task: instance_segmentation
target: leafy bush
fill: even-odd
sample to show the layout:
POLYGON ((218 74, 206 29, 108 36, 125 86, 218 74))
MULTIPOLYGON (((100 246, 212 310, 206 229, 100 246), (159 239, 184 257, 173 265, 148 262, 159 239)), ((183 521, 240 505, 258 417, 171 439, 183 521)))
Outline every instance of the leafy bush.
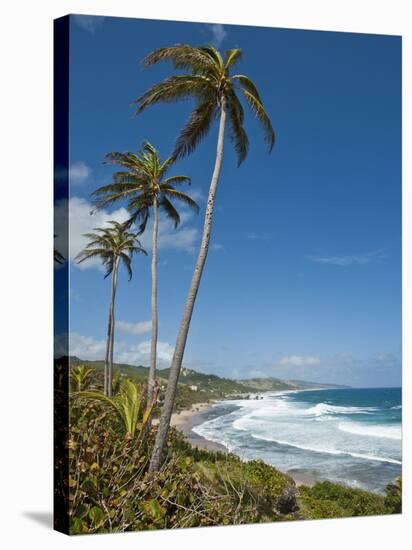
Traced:
POLYGON ((397 514, 402 512, 402 477, 397 477, 393 483, 387 485, 386 490, 386 496, 384 502, 387 513, 393 514, 397 514))
POLYGON ((260 461, 245 463, 233 455, 198 450, 190 446, 176 430, 171 429, 168 444, 168 456, 163 469, 155 474, 148 473, 148 459, 153 442, 154 434, 151 430, 142 446, 140 439, 128 437, 120 417, 101 401, 81 399, 73 402, 72 408, 69 447, 70 465, 70 532, 74 534, 213 525, 223 525, 277 520, 282 516, 276 508, 277 500, 283 489, 291 483, 291 479, 260 461))
POLYGON ((384 498, 380 495, 357 489, 355 489, 327 481, 317 483, 312 487, 300 487, 300 501, 303 517, 310 519, 332 518, 357 516, 378 515, 388 513, 385 507, 384 498))

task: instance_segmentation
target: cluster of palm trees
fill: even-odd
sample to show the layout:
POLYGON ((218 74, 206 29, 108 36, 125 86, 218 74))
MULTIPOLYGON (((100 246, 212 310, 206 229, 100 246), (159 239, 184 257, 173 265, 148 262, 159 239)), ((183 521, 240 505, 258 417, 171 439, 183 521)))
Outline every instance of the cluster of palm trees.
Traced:
POLYGON ((232 73, 242 54, 240 49, 229 49, 224 56, 213 46, 194 47, 186 44, 157 49, 143 60, 145 68, 166 60, 179 72, 153 86, 135 101, 138 114, 157 103, 171 103, 190 98, 194 99, 195 106, 177 139, 171 156, 162 161, 157 150, 147 140, 137 153, 109 153, 105 160, 122 168, 113 174, 113 183, 99 188, 93 194, 97 209, 125 200, 130 217, 125 223, 109 222, 109 226, 86 235, 90 242, 77 258, 79 262, 98 256, 106 267, 106 277, 112 275, 112 287, 107 337, 105 368, 105 395, 110 397, 112 385, 115 317, 115 301, 119 264, 123 263, 131 279, 132 274, 131 261, 134 253, 146 253, 137 238, 145 231, 149 217, 153 216, 152 235, 152 318, 151 351, 147 396, 147 404, 152 402, 156 375, 158 322, 157 293, 158 222, 160 211, 178 225, 181 220, 175 202, 183 203, 198 212, 200 208, 189 195, 176 188, 191 181, 184 175, 168 176, 169 170, 178 159, 192 153, 210 130, 215 120, 219 120, 216 156, 207 202, 201 243, 185 305, 172 360, 168 382, 149 468, 153 472, 160 469, 193 310, 209 248, 216 194, 222 165, 225 134, 227 125, 239 164, 245 159, 250 144, 244 128, 244 110, 238 96, 239 92, 263 128, 265 140, 270 151, 275 143, 275 134, 256 86, 246 75, 232 73))

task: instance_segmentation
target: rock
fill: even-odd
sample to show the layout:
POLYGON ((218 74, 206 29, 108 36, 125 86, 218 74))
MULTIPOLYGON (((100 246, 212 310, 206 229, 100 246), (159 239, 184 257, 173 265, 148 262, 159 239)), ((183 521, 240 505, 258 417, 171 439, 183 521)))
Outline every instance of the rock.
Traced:
POLYGON ((293 512, 296 512, 299 508, 297 500, 297 488, 294 486, 288 486, 284 491, 277 501, 277 507, 278 511, 282 514, 289 514, 293 512))

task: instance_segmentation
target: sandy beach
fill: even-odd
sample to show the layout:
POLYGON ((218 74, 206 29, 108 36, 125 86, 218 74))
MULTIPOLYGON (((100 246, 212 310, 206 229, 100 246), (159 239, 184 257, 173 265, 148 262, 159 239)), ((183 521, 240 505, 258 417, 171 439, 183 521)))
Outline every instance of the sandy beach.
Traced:
MULTIPOLYGON (((223 445, 209 440, 195 433, 192 428, 206 421, 208 412, 213 405, 213 402, 194 404, 190 409, 186 409, 172 414, 171 425, 183 433, 191 445, 203 449, 214 451, 228 452, 227 448, 223 445)), ((310 486, 314 485, 317 480, 314 476, 307 473, 297 472, 287 472, 293 479, 297 486, 305 485, 310 486)))
POLYGON ((188 409, 173 413, 171 421, 171 425, 183 433, 188 441, 194 446, 200 448, 215 451, 227 452, 227 448, 218 443, 208 440, 192 431, 193 427, 202 423, 206 420, 206 415, 214 403, 206 402, 208 403, 199 403, 194 405, 189 409, 188 409))

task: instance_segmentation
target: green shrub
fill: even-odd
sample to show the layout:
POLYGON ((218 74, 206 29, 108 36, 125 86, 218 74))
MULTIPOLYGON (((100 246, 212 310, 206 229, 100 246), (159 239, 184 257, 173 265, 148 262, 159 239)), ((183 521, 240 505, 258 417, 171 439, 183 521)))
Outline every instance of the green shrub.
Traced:
POLYGON ((300 487, 300 501, 303 517, 310 519, 345 517, 375 515, 381 515, 387 513, 384 503, 384 497, 376 494, 358 489, 351 488, 327 481, 317 483, 312 487, 300 487))
POLYGON ((387 513, 392 514, 397 514, 402 512, 402 477, 397 477, 393 483, 387 485, 386 490, 386 496, 384 502, 387 513))

